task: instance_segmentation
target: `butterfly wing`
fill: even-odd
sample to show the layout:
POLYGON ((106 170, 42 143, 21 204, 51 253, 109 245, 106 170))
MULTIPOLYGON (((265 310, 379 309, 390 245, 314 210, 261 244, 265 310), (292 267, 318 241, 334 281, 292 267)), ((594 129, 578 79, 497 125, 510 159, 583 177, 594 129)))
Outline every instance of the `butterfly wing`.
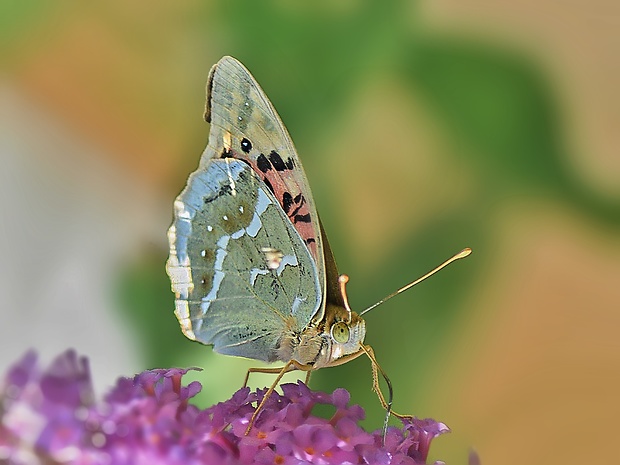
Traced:
POLYGON ((321 306, 322 292, 314 261, 306 245, 271 191, 247 163, 233 158, 209 159, 190 175, 186 187, 175 202, 175 219, 169 231, 171 249, 167 267, 176 297, 176 314, 186 337, 207 344, 213 344, 215 350, 220 353, 267 361, 277 360, 280 338, 289 329, 301 330, 300 325, 321 306))
MULTIPOLYGON (((322 289, 325 289, 325 269, 322 236, 319 220, 306 176, 289 134, 271 103, 252 75, 242 64, 232 57, 223 57, 211 70, 207 86, 207 98, 205 118, 211 124, 208 144, 201 159, 201 165, 208 164, 213 158, 232 157, 247 161, 271 192, 309 251, 322 289)), ((311 314, 299 314, 300 323, 304 324, 324 318, 324 303, 311 314)))

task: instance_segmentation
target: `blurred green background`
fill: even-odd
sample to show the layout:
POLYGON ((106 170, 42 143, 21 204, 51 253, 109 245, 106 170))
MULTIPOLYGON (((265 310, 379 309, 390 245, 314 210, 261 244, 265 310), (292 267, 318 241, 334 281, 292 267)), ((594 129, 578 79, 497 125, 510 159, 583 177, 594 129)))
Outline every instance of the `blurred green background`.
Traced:
MULTIPOLYGON (((298 148, 341 272, 350 274, 349 293, 353 309, 363 309, 468 245, 475 254, 367 315, 368 340, 395 386, 395 410, 444 421, 454 432, 434 442, 431 458, 464 464, 470 447, 477 449, 484 464, 612 462, 620 456, 614 442, 620 405, 620 188, 618 62, 620 8, 616 2, 494 2, 487 0, 288 2, 284 1, 58 2, 34 1, 0 3, 0 205, 2 217, 2 368, 32 346, 49 358, 70 345, 89 357, 100 392, 116 378, 151 367, 201 366, 202 405, 226 399, 240 386, 246 369, 256 363, 222 356, 183 338, 173 314, 173 299, 164 269, 172 203, 207 143, 208 127, 201 117, 207 71, 223 54, 237 57, 251 70, 278 110, 298 148)), ((345 366, 317 371, 310 382, 314 389, 346 388, 367 411, 366 428, 380 428, 382 412, 372 391, 369 362, 361 357, 345 366)), ((256 374, 252 386, 267 386, 273 378, 256 374)))

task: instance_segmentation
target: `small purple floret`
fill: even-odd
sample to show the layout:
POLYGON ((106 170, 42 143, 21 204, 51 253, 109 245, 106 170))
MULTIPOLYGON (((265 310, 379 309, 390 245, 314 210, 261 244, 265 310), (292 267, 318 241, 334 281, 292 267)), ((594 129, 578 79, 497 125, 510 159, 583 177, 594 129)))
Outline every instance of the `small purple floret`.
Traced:
POLYGON ((262 389, 252 392, 247 388, 240 389, 228 400, 201 411, 189 402, 202 388, 198 382, 182 385, 187 369, 160 369, 143 372, 130 379, 122 377, 101 402, 95 398, 87 360, 68 350, 56 359, 46 370, 40 370, 35 353, 29 352, 7 372, 0 386, 0 463, 25 464, 35 463, 192 465, 205 464, 341 464, 425 464, 432 439, 448 430, 446 426, 433 420, 404 420, 402 429, 390 427, 383 446, 380 430, 369 434, 358 425, 365 413, 361 407, 349 404, 350 396, 345 389, 337 389, 331 394, 312 391, 303 383, 281 385, 282 394, 274 392, 265 404, 249 434, 244 435, 255 408, 268 390, 262 389), (329 419, 312 416, 312 408, 318 404, 332 405, 335 411, 329 419))

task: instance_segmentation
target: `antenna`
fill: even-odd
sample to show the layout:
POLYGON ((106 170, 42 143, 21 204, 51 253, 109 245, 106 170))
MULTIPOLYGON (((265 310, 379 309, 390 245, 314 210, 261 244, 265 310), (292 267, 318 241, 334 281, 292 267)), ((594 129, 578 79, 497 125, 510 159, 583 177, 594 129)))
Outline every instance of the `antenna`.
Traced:
POLYGON ((472 250, 470 248, 466 248, 461 251, 435 268, 416 280, 408 284, 389 295, 362 311, 358 316, 361 316, 395 296, 407 290, 429 277, 456 260, 464 258, 471 254, 472 250))

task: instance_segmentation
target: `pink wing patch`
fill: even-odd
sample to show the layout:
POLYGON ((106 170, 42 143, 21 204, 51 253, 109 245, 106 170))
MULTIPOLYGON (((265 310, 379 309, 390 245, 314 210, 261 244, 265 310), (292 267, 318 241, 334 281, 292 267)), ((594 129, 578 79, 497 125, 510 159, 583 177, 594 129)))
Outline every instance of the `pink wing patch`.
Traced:
MULTIPOLYGON (((316 263, 318 256, 316 232, 320 230, 318 225, 313 224, 313 219, 309 209, 309 205, 297 180, 295 170, 300 169, 292 157, 284 159, 273 149, 268 155, 262 153, 255 158, 246 156, 232 152, 233 157, 248 160, 255 171, 260 175, 267 186, 274 195, 307 246, 316 263)), ((251 141, 244 137, 241 141, 242 151, 248 153, 252 149, 251 141)))

